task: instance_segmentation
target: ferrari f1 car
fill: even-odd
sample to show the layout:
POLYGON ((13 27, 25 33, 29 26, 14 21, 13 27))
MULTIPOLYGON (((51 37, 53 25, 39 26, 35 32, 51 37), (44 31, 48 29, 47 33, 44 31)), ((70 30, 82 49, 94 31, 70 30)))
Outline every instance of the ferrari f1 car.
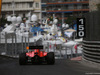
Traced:
POLYGON ((25 65, 29 62, 34 63, 40 63, 47 62, 45 63, 53 65, 55 63, 55 59, 54 52, 47 52, 43 51, 43 46, 29 46, 28 48, 27 46, 28 52, 21 53, 19 56, 19 64, 21 65, 25 65))

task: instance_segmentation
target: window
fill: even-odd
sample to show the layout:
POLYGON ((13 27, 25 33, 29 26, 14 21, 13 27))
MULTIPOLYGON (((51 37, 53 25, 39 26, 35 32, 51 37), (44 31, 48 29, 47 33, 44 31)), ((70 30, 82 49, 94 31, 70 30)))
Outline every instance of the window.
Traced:
POLYGON ((39 3, 36 3, 36 8, 39 8, 39 3))
POLYGON ((74 4, 74 9, 77 9, 77 4, 74 4))
POLYGON ((33 7, 33 3, 29 3, 29 6, 30 8, 33 7))

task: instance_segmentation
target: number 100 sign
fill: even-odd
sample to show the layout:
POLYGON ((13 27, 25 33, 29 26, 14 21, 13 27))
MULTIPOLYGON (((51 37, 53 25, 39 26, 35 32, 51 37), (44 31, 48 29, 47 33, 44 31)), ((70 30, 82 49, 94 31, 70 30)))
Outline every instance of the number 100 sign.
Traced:
POLYGON ((85 18, 77 18, 77 35, 80 39, 81 38, 85 37, 85 18))

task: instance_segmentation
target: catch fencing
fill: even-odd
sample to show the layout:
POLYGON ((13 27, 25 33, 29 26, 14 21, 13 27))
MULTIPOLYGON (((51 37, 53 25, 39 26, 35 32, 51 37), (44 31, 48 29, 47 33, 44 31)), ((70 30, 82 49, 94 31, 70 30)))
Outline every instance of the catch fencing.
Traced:
POLYGON ((18 55, 20 53, 25 51, 27 46, 29 45, 29 37, 18 36, 17 37, 15 33, 10 34, 4 33, 0 33, 0 54, 13 55, 18 55))
MULTIPOLYGON (((43 41, 43 39, 39 39, 38 41, 31 42, 30 37, 19 36, 14 33, 11 34, 3 33, 4 34, 0 33, 0 54, 3 55, 11 56, 18 57, 19 54, 23 52, 24 52, 28 51, 26 49, 26 47, 30 45, 30 46, 35 45, 42 45, 43 41)), ((74 49, 74 45, 70 47, 64 46, 61 44, 54 44, 48 43, 43 45, 44 47, 43 51, 44 50, 47 52, 55 52, 55 57, 59 59, 63 58, 62 59, 72 58, 78 56, 82 55, 81 54, 80 52, 78 55, 78 50, 79 52, 78 48, 75 52, 73 49, 74 49)))

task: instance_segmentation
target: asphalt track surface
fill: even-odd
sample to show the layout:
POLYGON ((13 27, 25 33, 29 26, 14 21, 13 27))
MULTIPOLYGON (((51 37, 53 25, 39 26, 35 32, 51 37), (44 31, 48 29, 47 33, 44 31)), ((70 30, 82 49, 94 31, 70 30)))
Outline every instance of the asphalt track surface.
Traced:
POLYGON ((0 57, 0 75, 100 75, 98 74, 93 74, 96 73, 100 73, 100 71, 96 69, 92 68, 91 68, 84 66, 77 61, 63 60, 56 60, 56 61, 55 65, 33 65, 31 64, 20 66, 18 62, 18 59, 16 59, 0 57))

